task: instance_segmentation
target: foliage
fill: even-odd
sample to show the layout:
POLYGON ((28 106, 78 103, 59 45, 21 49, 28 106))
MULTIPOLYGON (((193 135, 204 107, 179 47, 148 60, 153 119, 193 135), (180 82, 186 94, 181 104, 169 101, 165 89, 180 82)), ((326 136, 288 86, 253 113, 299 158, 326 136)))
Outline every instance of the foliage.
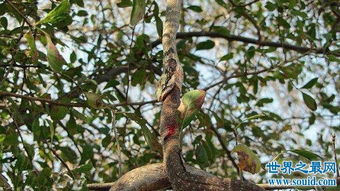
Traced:
MULTIPOLYGON (((75 190, 86 189, 86 183, 114 181, 122 174, 136 167, 161 160, 158 129, 160 112, 160 105, 155 100, 155 85, 161 74, 163 54, 159 39, 162 33, 164 16, 164 1, 136 0, 99 1, 79 0, 46 1, 38 0, 0 0, 0 160, 2 175, 0 185, 6 185, 6 181, 16 190, 32 189, 37 190, 49 190, 53 189, 75 190)), ((258 157, 263 165, 278 156, 300 160, 318 159, 333 160, 334 151, 340 154, 339 148, 332 150, 331 134, 339 134, 340 128, 339 117, 340 105, 339 56, 340 52, 339 35, 339 3, 335 1, 321 1, 283 0, 260 1, 240 0, 234 1, 208 0, 204 1, 185 1, 184 5, 179 38, 177 45, 179 56, 185 75, 183 93, 197 88, 206 90, 205 103, 184 131, 183 147, 185 161, 190 164, 196 164, 219 176, 238 177, 237 171, 226 155, 238 144, 246 145, 258 157), (188 31, 205 32, 197 34, 188 31)), ((266 174, 263 170, 256 175, 264 181, 266 174)))

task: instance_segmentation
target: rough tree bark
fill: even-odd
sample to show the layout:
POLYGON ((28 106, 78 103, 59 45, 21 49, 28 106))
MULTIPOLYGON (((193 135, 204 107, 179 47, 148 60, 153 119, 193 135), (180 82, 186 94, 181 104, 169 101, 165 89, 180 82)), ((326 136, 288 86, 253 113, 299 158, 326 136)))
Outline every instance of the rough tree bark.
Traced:
MULTIPOLYGON (((130 171, 125 174, 115 182, 107 183, 98 183, 88 184, 87 187, 89 190, 106 191, 117 191, 115 190, 124 191, 151 191, 169 189, 171 188, 171 183, 169 182, 164 163, 154 163, 137 168, 130 171)), ((200 169, 195 168, 191 166, 185 165, 186 170, 192 174, 209 177, 215 176, 200 169)), ((281 185, 279 186, 267 184, 257 184, 266 190, 289 189, 295 189, 295 186, 285 186, 281 185)), ((340 176, 337 179, 337 185, 340 185, 340 176)), ((315 187, 304 187, 307 189, 315 189, 315 187)))

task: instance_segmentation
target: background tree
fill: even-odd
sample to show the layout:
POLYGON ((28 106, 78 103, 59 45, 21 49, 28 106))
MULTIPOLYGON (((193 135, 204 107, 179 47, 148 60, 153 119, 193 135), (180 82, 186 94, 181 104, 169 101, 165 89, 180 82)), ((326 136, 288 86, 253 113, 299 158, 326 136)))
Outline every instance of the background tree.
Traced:
MULTIPOLYGON (((162 157, 157 142, 160 111, 160 103, 156 102, 155 85, 161 74, 163 51, 159 40, 162 33, 165 8, 165 2, 148 0, 139 1, 121 0, 93 1, 87 0, 35 1, 0 0, 0 133, 1 185, 20 190, 24 189, 45 190, 62 188, 66 190, 75 189, 87 189, 86 184, 96 182, 111 182, 130 170, 143 165, 161 161, 162 157)), ((307 160, 334 160, 339 152, 339 139, 332 139, 340 130, 339 107, 339 56, 340 6, 336 0, 320 1, 301 1, 297 0, 281 1, 206 0, 202 1, 184 1, 177 47, 184 74, 183 93, 196 88, 207 90, 205 104, 190 125, 184 129, 183 152, 185 161, 218 176, 236 178, 238 174, 235 159, 231 151, 238 142, 244 144, 252 149, 264 164, 274 159, 307 160)), ((258 175, 243 174, 246 178, 259 183, 264 181, 268 176, 263 169, 258 175)))

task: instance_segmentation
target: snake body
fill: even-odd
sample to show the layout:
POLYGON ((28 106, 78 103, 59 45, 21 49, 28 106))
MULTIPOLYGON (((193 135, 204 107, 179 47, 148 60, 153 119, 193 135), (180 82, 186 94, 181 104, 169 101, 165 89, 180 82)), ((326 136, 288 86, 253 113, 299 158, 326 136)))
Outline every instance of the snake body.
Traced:
POLYGON ((163 51, 163 73, 160 81, 158 85, 157 97, 161 101, 165 100, 164 99, 175 86, 177 86, 181 92, 181 90, 183 79, 183 73, 182 68, 179 62, 176 46, 176 34, 179 27, 180 15, 180 7, 182 3, 182 0, 167 0, 166 20, 165 20, 163 33, 162 37, 163 51))

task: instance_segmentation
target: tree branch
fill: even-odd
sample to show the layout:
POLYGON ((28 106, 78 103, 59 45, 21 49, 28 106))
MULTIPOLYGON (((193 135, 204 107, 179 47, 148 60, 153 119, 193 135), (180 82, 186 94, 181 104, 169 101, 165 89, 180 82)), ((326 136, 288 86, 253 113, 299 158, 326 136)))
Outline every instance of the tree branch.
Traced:
POLYGON ((42 68, 38 65, 25 65, 11 64, 13 65, 9 64, 3 64, 1 65, 0 66, 1 67, 11 67, 26 68, 42 68))
POLYGON ((13 8, 23 19, 25 23, 26 22, 32 30, 33 26, 23 14, 19 9, 18 11, 18 8, 9 0, 5 0, 9 5, 12 9, 13 8))
MULTIPOLYGON (((235 161, 235 160, 232 156, 231 152, 227 147, 223 140, 222 136, 221 135, 217 130, 217 129, 212 126, 210 126, 210 128, 215 134, 218 140, 221 145, 221 146, 225 151, 229 160, 231 161, 233 165, 236 169, 239 174, 240 174, 240 170, 238 166, 235 161)), ((242 176, 241 178, 243 178, 242 176)))
MULTIPOLYGON (((333 53, 326 49, 322 48, 311 48, 293 45, 286 43, 275 42, 267 41, 261 41, 251 38, 241 36, 233 35, 227 35, 216 32, 210 32, 203 31, 199 32, 189 32, 177 33, 177 38, 180 39, 184 39, 194 37, 206 37, 217 38, 221 38, 225 39, 229 41, 238 41, 246 43, 255 44, 263 46, 266 46, 280 48, 291 50, 303 53, 310 51, 319 54, 332 54, 338 56, 340 56, 340 54, 336 53, 333 53)), ((152 43, 152 47, 154 47, 158 46, 161 42, 159 39, 153 42, 152 43)))
MULTIPOLYGON (((52 105, 55 105, 69 107, 87 107, 89 106, 85 103, 65 103, 49 99, 44 98, 34 97, 22 95, 17 94, 8 92, 1 92, 0 90, 0 98, 3 97, 13 97, 30 100, 33 101, 38 101, 44 103, 48 103, 52 105)), ((138 102, 127 102, 115 104, 106 104, 104 105, 112 108, 120 106, 135 105, 140 106, 148 104, 153 104, 159 102, 156 100, 150 100, 152 101, 138 102)))
MULTIPOLYGON (((109 191, 107 190, 113 191, 117 190, 122 191, 128 191, 132 190, 137 191, 151 191, 165 189, 170 189, 171 185, 168 179, 165 169, 164 163, 154 163, 137 168, 130 171, 125 174, 115 182, 107 183, 97 183, 87 184, 87 188, 90 190, 105 191, 109 191)), ((188 165, 185 165, 186 170, 192 174, 209 177, 215 176, 202 170, 188 165)), ((285 189, 293 189, 296 187, 290 186, 278 186, 266 184, 257 184, 266 190, 285 189)), ((340 178, 337 178, 338 185, 340 181, 340 178)))
MULTIPOLYGON (((97 82, 95 83, 101 84, 99 83, 107 82, 113 79, 115 79, 115 77, 123 73, 128 73, 126 72, 139 68, 137 67, 138 65, 136 64, 131 64, 127 65, 117 66, 106 70, 103 74, 96 76, 94 76, 93 80, 97 82)), ((78 87, 65 94, 63 97, 73 98, 77 97, 82 93, 80 88, 78 87)), ((159 75, 162 73, 160 69, 155 66, 154 66, 151 64, 150 63, 147 67, 149 70, 159 75)))
POLYGON ((260 70, 258 71, 245 73, 235 74, 225 78, 222 80, 215 83, 204 88, 203 90, 207 91, 208 90, 218 85, 226 82, 231 79, 235 78, 244 77, 250 75, 255 75, 265 72, 272 70, 273 69, 271 66, 271 68, 260 70))
POLYGON ((304 53, 304 54, 297 56, 285 61, 279 63, 268 68, 267 68, 257 71, 242 73, 234 74, 225 78, 224 79, 206 87, 203 90, 207 91, 208 90, 218 85, 226 82, 231 79, 235 78, 244 77, 250 75, 255 75, 266 72, 271 71, 276 68, 278 68, 287 63, 289 63, 299 59, 305 56, 309 53, 311 52, 311 50, 309 51, 304 53))

